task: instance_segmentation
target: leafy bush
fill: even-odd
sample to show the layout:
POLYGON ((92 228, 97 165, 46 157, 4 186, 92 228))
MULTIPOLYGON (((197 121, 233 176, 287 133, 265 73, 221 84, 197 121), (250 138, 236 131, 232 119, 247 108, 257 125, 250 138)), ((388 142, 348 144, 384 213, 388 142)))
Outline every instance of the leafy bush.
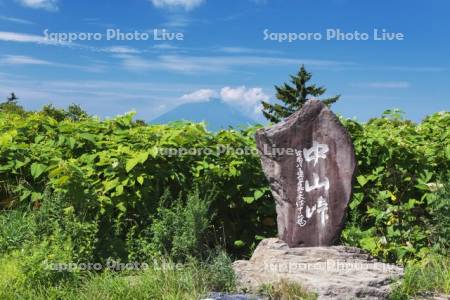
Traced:
POLYGON ((231 292, 236 289, 236 279, 234 271, 232 267, 232 261, 228 254, 222 250, 216 250, 209 257, 204 264, 208 270, 209 274, 208 280, 211 287, 211 291, 231 292))
MULTIPOLYGON (((450 247, 450 180, 445 181, 441 180, 436 181, 439 183, 430 186, 430 189, 435 191, 434 197, 429 196, 429 205, 428 210, 430 215, 430 219, 428 222, 428 226, 430 229, 430 240, 433 250, 444 255, 448 254, 450 247)), ((450 176, 447 176, 448 179, 450 176)))
POLYGON ((169 189, 172 195, 180 195, 184 200, 194 185, 202 186, 211 181, 216 185, 217 196, 210 208, 215 214, 214 227, 230 251, 238 255, 246 254, 255 244, 256 236, 271 236, 275 234, 274 205, 259 163, 256 153, 238 154, 234 151, 218 153, 217 149, 254 148, 253 129, 239 132, 234 130, 224 131, 214 134, 206 131, 203 125, 182 123, 164 126, 148 126, 136 125, 132 120, 132 115, 127 115, 111 120, 102 121, 92 118, 85 118, 77 122, 67 119, 58 121, 42 113, 31 113, 25 118, 12 114, 0 114, 0 181, 8 183, 11 187, 0 202, 9 201, 3 206, 19 209, 39 208, 45 200, 44 192, 47 188, 59 194, 64 200, 64 209, 85 221, 98 224, 98 234, 94 255, 96 259, 111 257, 128 258, 127 239, 134 233, 144 231, 150 227, 157 213, 159 201, 165 190, 169 189), (165 155, 163 149, 209 149, 198 155, 165 155), (233 245, 236 240, 244 241, 237 248, 233 245))
POLYGON ((177 261, 183 261, 192 256, 199 258, 207 252, 208 248, 208 241, 207 237, 211 224, 211 216, 209 214, 209 208, 210 204, 215 197, 214 192, 201 197, 197 189, 191 194, 189 194, 184 205, 183 200, 180 196, 176 201, 172 200, 170 194, 166 193, 161 199, 157 215, 150 228, 151 236, 150 247, 157 253, 168 256, 177 261))
MULTIPOLYGON (((175 243, 157 229, 180 223, 173 212, 181 209, 178 203, 185 202, 195 186, 200 186, 203 192, 215 187, 216 195, 209 205, 212 221, 213 236, 235 256, 248 256, 259 240, 276 234, 274 201, 271 195, 256 152, 223 151, 218 153, 217 149, 255 149, 254 134, 257 127, 239 131, 231 129, 213 133, 206 131, 202 124, 181 123, 147 126, 133 122, 131 113, 105 122, 88 116, 75 120, 65 118, 58 121, 43 113, 28 113, 25 117, 12 113, 0 112, 0 191, 0 205, 4 208, 26 211, 42 209, 48 200, 44 191, 49 190, 60 197, 63 214, 73 218, 72 231, 80 234, 74 245, 83 245, 86 253, 91 252, 94 260, 101 261, 110 257, 126 260, 154 250, 154 242, 159 239, 157 250, 176 251, 175 256, 183 256, 188 251, 179 247, 186 245, 192 250, 196 241, 189 239, 195 232, 170 232, 179 236, 175 243), (200 154, 168 155, 163 149, 202 149, 200 154), (165 209, 160 207, 160 200, 167 189, 171 196, 165 209), (160 237, 155 238, 152 230, 156 230, 160 237)), ((343 242, 361 247, 386 260, 404 262, 431 247, 441 247, 441 253, 449 249, 444 237, 448 230, 448 219, 436 216, 448 216, 448 197, 437 200, 433 187, 449 181, 450 147, 450 113, 435 113, 418 124, 402 119, 398 112, 392 110, 381 117, 362 124, 352 120, 341 119, 352 136, 358 162, 358 172, 349 211, 348 223, 342 237, 343 242)))
POLYGON ((448 198, 437 200, 433 187, 449 180, 449 174, 446 174, 450 164, 450 133, 446 129, 450 128, 450 113, 438 113, 428 117, 421 123, 417 125, 401 118, 399 113, 390 111, 381 118, 371 120, 363 125, 351 120, 343 120, 352 136, 358 162, 358 171, 349 213, 349 221, 342 237, 345 243, 361 247, 369 251, 374 255, 390 261, 404 262, 419 255, 420 251, 425 250, 435 244, 434 231, 438 228, 448 228, 448 222, 432 216, 448 214, 448 198))

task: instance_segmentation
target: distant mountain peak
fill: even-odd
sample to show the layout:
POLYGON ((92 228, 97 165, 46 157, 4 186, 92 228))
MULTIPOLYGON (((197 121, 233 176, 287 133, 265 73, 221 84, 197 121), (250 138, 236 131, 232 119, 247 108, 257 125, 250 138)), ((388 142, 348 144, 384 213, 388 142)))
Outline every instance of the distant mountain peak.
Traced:
POLYGON ((256 121, 245 115, 241 112, 217 98, 214 98, 206 102, 197 102, 187 103, 180 105, 158 117, 150 121, 150 123, 159 124, 163 124, 182 120, 194 122, 204 122, 207 124, 207 128, 212 131, 217 131, 221 129, 226 129, 232 127, 246 126, 256 124, 256 121))

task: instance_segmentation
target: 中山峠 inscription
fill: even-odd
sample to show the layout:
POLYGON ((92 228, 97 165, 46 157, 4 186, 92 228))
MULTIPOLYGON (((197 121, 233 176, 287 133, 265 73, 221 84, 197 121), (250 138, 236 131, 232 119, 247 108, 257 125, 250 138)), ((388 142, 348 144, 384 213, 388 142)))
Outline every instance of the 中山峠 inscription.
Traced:
POLYGON ((269 128, 261 129, 256 133, 257 146, 261 156, 262 166, 271 186, 272 192, 276 201, 278 231, 279 237, 292 247, 299 246, 323 246, 332 245, 338 238, 343 226, 347 206, 351 196, 352 183, 356 165, 353 146, 347 132, 338 119, 320 100, 309 100, 302 109, 283 121, 269 128))

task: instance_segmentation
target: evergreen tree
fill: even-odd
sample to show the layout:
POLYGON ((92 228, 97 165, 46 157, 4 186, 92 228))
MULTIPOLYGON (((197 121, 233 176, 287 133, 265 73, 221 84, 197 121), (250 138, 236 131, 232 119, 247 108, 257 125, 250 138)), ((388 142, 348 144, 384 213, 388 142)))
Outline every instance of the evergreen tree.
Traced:
POLYGON ((7 99, 7 103, 12 103, 17 104, 17 101, 20 99, 14 94, 16 93, 11 93, 9 97, 7 99))
MULTIPOLYGON (((283 102, 283 104, 274 103, 274 104, 262 101, 263 109, 263 114, 270 122, 277 123, 289 116, 302 107, 309 99, 316 99, 327 91, 324 87, 318 87, 315 85, 307 85, 307 82, 311 79, 312 74, 306 71, 306 70, 303 64, 296 76, 291 76, 290 82, 294 85, 285 84, 281 86, 275 86, 276 92, 276 98, 283 102)), ((329 106, 340 98, 340 94, 333 97, 321 100, 329 106)))
POLYGON ((5 102, 0 103, 0 111, 2 112, 13 113, 21 115, 27 114, 26 113, 22 106, 18 105, 18 100, 19 98, 14 94, 16 93, 11 93, 9 97, 7 97, 5 102))
POLYGON ((88 113, 82 109, 80 105, 74 104, 70 104, 67 110, 66 117, 72 120, 73 121, 79 121, 83 119, 88 117, 88 113))

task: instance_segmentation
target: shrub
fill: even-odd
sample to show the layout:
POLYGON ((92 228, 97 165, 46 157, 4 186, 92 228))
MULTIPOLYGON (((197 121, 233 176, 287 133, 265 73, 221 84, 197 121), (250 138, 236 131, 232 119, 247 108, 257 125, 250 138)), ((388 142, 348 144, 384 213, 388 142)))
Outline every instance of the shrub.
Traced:
MULTIPOLYGON (((45 189, 62 196, 62 206, 67 214, 73 213, 76 226, 88 226, 74 230, 86 235, 85 253, 92 251, 95 260, 103 260, 110 257, 126 260, 137 255, 137 248, 149 247, 139 253, 151 251, 149 240, 154 238, 150 229, 176 222, 174 213, 178 196, 185 202, 193 186, 202 186, 203 191, 215 187, 217 195, 210 203, 209 210, 213 215, 212 228, 218 244, 225 245, 228 252, 236 256, 248 256, 260 239, 276 235, 274 202, 255 151, 241 154, 231 149, 255 149, 254 134, 256 127, 238 131, 231 129, 213 133, 206 131, 202 124, 180 123, 165 125, 144 125, 133 122, 131 113, 105 122, 88 116, 73 121, 69 118, 58 120, 42 113, 29 113, 25 117, 12 113, 0 112, 0 182, 9 188, 0 190, 0 204, 5 208, 25 211, 39 210, 46 200, 45 189), (193 155, 168 155, 163 149, 209 149, 193 155), (160 199, 167 189, 172 195, 166 208, 158 210, 160 199), (217 148, 228 151, 217 152, 217 148)), ((348 215, 348 223, 342 239, 345 243, 361 247, 386 260, 404 262, 419 255, 420 251, 438 244, 448 251, 448 244, 442 238, 449 228, 437 215, 447 215, 445 202, 435 201, 436 192, 431 190, 431 186, 448 181, 450 165, 450 113, 436 113, 418 124, 402 119, 398 112, 391 111, 364 124, 351 120, 341 119, 352 136, 358 163, 358 172, 348 215)), ((193 233, 189 231, 172 242, 160 232, 160 241, 165 241, 167 249, 181 253, 190 251, 179 248, 190 243, 193 233)))
MULTIPOLYGON (((428 226, 430 229, 430 240, 433 250, 444 255, 448 255, 450 248, 450 180, 445 181, 441 179, 429 187, 433 190, 435 190, 435 194, 430 196, 428 210, 431 218, 428 221, 428 226)), ((450 179, 450 176, 446 177, 450 179)))
POLYGON ((364 248, 374 255, 393 262, 404 262, 418 256, 421 250, 432 247, 435 242, 432 237, 433 231, 438 227, 449 228, 441 219, 436 219, 433 215, 446 213, 444 205, 435 206, 436 192, 429 188, 439 180, 448 181, 450 175, 444 173, 449 169, 450 157, 450 134, 444 128, 450 128, 450 113, 439 113, 426 118, 420 125, 402 119, 399 113, 390 111, 381 118, 374 119, 363 125, 351 120, 343 120, 351 134, 355 148, 358 164, 358 172, 349 211, 349 221, 341 237, 345 243, 364 248))
POLYGON ((87 117, 75 122, 69 119, 56 120, 50 116, 38 113, 29 113, 26 118, 10 113, 0 113, 0 181, 8 183, 11 187, 9 194, 1 195, 0 203, 7 199, 14 209, 39 208, 44 200, 46 188, 64 196, 64 209, 73 210, 77 216, 83 215, 84 220, 98 224, 99 237, 95 246, 96 258, 117 257, 124 259, 128 258, 127 239, 149 227, 157 213, 158 202, 167 187, 173 195, 180 195, 184 200, 193 186, 214 182, 217 187, 217 199, 210 206, 215 215, 213 222, 216 231, 230 251, 238 255, 246 254, 254 246, 257 236, 270 236, 275 234, 274 205, 259 163, 259 159, 255 153, 238 154, 231 149, 242 148, 255 149, 253 137, 254 128, 242 131, 228 130, 216 134, 206 131, 203 125, 186 123, 152 126, 135 125, 131 114, 104 121, 87 117), (197 155, 168 155, 163 149, 209 149, 197 155), (234 247, 236 240, 242 241, 238 247, 234 247), (227 150, 218 153, 217 148, 227 150))
POLYGON ((208 229, 210 229, 212 216, 210 215, 209 208, 215 196, 215 192, 213 191, 201 197, 198 189, 189 194, 185 203, 180 196, 176 201, 172 200, 168 191, 161 199, 156 218, 152 223, 150 231, 152 236, 150 247, 157 253, 168 256, 175 260, 180 260, 184 261, 190 256, 199 258, 207 252, 208 246, 208 229))
POLYGON ((211 286, 211 291, 230 292, 234 291, 236 288, 236 280, 235 273, 232 267, 232 261, 228 254, 224 250, 216 249, 210 256, 208 260, 204 264, 208 271, 209 274, 208 279, 210 288, 211 286))

